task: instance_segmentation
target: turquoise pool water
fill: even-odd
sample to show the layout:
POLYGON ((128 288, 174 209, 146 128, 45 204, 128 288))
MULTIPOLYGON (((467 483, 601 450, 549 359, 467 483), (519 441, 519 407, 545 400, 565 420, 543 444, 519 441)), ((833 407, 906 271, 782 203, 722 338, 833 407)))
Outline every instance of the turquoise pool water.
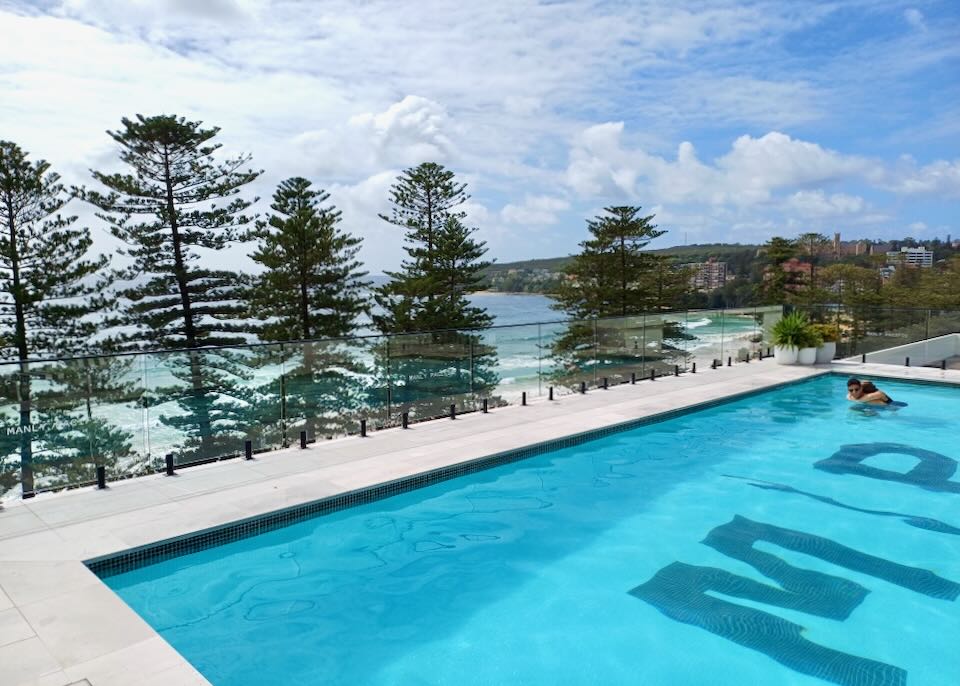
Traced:
POLYGON ((960 389, 884 381, 877 385, 909 406, 896 411, 857 412, 845 401, 844 379, 822 377, 297 524, 265 534, 165 561, 104 580, 216 686, 267 684, 622 684, 740 686, 744 684, 955 685, 960 671, 960 482, 958 478, 960 389))

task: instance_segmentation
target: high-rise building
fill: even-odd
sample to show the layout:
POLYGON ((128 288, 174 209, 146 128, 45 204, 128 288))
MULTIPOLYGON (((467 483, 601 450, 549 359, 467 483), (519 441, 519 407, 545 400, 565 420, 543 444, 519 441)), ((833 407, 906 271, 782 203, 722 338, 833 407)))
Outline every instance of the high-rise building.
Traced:
POLYGON ((703 291, 713 290, 724 286, 727 280, 727 262, 719 262, 714 258, 710 258, 707 262, 682 264, 682 267, 694 270, 691 279, 691 284, 696 290, 703 291))
POLYGON ((922 246, 919 247, 903 247, 898 251, 891 251, 886 253, 887 259, 887 264, 928 268, 933 266, 933 252, 922 246))

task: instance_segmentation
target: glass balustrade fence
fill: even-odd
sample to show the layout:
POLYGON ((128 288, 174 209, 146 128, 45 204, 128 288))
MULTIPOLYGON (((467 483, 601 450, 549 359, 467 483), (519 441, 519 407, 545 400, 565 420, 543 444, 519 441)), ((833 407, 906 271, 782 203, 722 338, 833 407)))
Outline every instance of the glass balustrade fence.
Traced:
POLYGON ((660 375, 746 361, 769 352, 772 327, 782 316, 783 306, 664 312, 624 317, 500 326, 478 331, 445 331, 115 355, 0 363, 0 499, 94 483, 98 466, 110 481, 164 469, 167 454, 178 467, 241 455, 248 440, 255 453, 299 444, 302 431, 310 442, 357 433, 363 419, 369 432, 401 424, 404 414, 410 423, 449 415, 451 405, 459 413, 479 410, 485 400, 490 408, 553 397, 660 375))

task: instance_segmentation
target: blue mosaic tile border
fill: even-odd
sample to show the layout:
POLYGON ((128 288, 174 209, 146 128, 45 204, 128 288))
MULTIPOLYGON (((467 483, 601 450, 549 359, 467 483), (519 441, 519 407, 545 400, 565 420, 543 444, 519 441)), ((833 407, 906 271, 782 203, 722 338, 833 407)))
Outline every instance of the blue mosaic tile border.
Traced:
POLYGON ((837 375, 829 371, 799 380, 793 380, 735 394, 685 407, 631 420, 613 425, 488 456, 354 491, 333 496, 174 538, 160 541, 118 553, 87 560, 83 563, 102 579, 173 558, 254 536, 305 520, 359 505, 369 503, 452 479, 557 450, 578 445, 614 434, 661 422, 785 387, 807 383, 824 376, 837 375))

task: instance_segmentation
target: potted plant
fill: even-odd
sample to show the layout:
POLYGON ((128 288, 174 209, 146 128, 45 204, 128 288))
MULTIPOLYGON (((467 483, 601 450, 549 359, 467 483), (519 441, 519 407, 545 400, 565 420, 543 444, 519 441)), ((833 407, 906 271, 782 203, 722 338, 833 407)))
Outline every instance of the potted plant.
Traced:
POLYGON ((814 326, 822 339, 822 343, 816 353, 816 364, 828 364, 835 358, 839 331, 836 326, 825 324, 818 324, 814 326))
POLYGON ((823 341, 815 325, 807 323, 804 327, 800 337, 799 348, 797 362, 802 365, 813 365, 816 361, 817 351, 823 341))
POLYGON ((777 364, 793 364, 797 362, 799 350, 802 344, 807 341, 806 334, 809 323, 805 315, 799 312, 793 312, 781 318, 772 328, 772 341, 774 345, 774 356, 777 364))

